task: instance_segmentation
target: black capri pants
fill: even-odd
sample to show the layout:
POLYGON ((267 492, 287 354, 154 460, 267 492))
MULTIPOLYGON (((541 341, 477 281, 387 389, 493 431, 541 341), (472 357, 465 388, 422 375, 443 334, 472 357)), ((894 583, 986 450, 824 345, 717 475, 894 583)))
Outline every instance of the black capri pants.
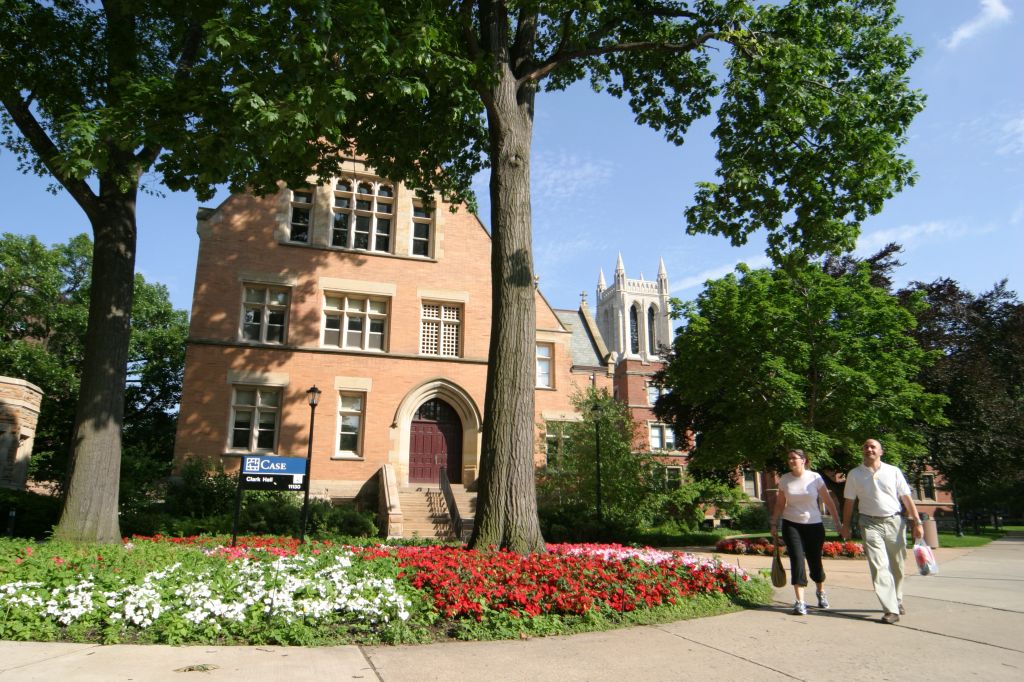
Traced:
POLYGON ((823 523, 802 524, 793 522, 783 519, 782 526, 783 536, 790 562, 791 584, 805 587, 808 583, 808 574, 804 564, 809 568, 810 579, 816 583, 821 583, 825 581, 825 574, 822 563, 822 549, 825 539, 825 531, 823 523))

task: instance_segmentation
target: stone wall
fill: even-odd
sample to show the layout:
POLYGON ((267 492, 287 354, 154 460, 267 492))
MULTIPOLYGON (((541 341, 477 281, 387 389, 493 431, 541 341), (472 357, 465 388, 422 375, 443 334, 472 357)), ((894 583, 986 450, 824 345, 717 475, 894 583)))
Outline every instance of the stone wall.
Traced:
POLYGON ((24 380, 7 377, 0 377, 0 487, 21 490, 25 488, 43 391, 36 386, 24 380))

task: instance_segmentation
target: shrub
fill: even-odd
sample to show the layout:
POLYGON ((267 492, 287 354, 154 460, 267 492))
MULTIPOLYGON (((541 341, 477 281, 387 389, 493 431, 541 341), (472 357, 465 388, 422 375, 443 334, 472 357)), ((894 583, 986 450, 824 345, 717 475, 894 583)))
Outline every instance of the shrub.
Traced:
POLYGON ((754 533, 769 531, 769 512, 764 504, 753 502, 742 506, 734 518, 735 520, 735 526, 745 533, 754 533))
POLYGON ((171 480, 168 486, 165 502, 165 511, 173 517, 184 517, 201 518, 231 513, 237 485, 236 479, 225 473, 221 467, 211 470, 201 460, 187 460, 182 467, 179 480, 171 480))
POLYGON ((62 505, 60 498, 54 496, 42 495, 26 491, 19 491, 0 488, 0 522, 4 529, 10 527, 13 534, 18 537, 38 539, 44 539, 52 533, 53 526, 59 521, 62 505), (14 513, 13 520, 10 514, 14 513))

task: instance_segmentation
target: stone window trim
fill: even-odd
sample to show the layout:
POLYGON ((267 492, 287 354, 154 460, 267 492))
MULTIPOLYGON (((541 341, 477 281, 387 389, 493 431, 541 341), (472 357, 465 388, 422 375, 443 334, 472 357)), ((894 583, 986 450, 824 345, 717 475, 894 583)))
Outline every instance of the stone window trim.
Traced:
POLYGON ((242 281, 242 297, 238 333, 239 342, 249 344, 281 346, 287 344, 287 333, 291 295, 291 287, 278 284, 252 281, 242 281))
POLYGON ((312 187, 307 189, 300 189, 290 190, 288 241, 293 243, 310 244, 312 239, 313 221, 315 198, 315 191, 312 187))
POLYGON ((923 473, 913 486, 914 500, 925 502, 933 502, 937 501, 935 475, 931 473, 923 473))
POLYGON ((335 291, 324 291, 321 321, 321 347, 350 351, 363 351, 371 353, 388 353, 389 327, 391 315, 391 298, 387 296, 373 295, 335 291))
POLYGON ((674 490, 682 487, 683 479, 683 466, 667 466, 664 468, 665 476, 665 486, 667 490, 674 490))
POLYGON ((670 392, 669 389, 659 386, 653 381, 646 381, 647 404, 651 407, 654 407, 658 398, 662 396, 666 395, 670 392))
POLYGON ((335 439, 336 447, 331 459, 338 460, 364 461, 363 444, 365 429, 365 420, 368 392, 360 390, 342 389, 338 391, 338 401, 336 435, 335 439))
POLYGON ((333 183, 329 248, 336 249, 388 253, 394 253, 397 206, 396 186, 390 181, 359 175, 336 178, 333 183))
POLYGON ((463 336, 464 304, 447 301, 421 300, 420 338, 419 355, 445 357, 463 357, 463 336))
POLYGON ((543 390, 555 390, 555 378, 554 371, 555 367, 554 348, 554 344, 546 342, 537 342, 535 346, 535 388, 543 390))
POLYGON ((277 451, 280 429, 283 391, 281 386, 260 384, 233 384, 231 388, 229 422, 226 451, 232 454, 255 453, 273 454, 277 451))
POLYGON ((655 422, 648 422, 648 430, 649 446, 652 451, 672 451, 676 450, 675 435, 671 426, 663 423, 655 422))
POLYGON ((431 258, 434 250, 434 237, 436 233, 435 217, 437 212, 435 207, 425 206, 421 201, 414 201, 412 210, 409 251, 410 255, 417 258, 431 258))
POLYGON ((545 432, 544 437, 545 451, 544 449, 545 459, 544 466, 556 470, 558 467, 559 461, 570 439, 568 434, 566 433, 570 424, 575 423, 570 421, 554 420, 547 420, 545 423, 545 432))

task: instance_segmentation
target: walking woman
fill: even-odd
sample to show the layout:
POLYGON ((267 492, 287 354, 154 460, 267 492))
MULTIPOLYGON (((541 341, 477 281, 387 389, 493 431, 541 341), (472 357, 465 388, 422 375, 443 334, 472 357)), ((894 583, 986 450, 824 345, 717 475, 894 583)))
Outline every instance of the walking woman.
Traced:
POLYGON ((807 611, 804 592, 808 582, 808 567, 811 580, 815 581, 818 608, 827 609, 829 605, 824 587, 826 577, 822 564, 822 548, 825 538, 825 532, 821 514, 819 500, 824 502, 838 529, 839 517, 836 506, 821 476, 810 470, 808 458, 802 450, 794 449, 787 452, 787 459, 790 472, 783 475, 780 479, 778 492, 770 524, 773 540, 778 545, 778 520, 781 515, 783 537, 790 561, 791 579, 796 599, 793 609, 795 615, 806 615, 807 611))

